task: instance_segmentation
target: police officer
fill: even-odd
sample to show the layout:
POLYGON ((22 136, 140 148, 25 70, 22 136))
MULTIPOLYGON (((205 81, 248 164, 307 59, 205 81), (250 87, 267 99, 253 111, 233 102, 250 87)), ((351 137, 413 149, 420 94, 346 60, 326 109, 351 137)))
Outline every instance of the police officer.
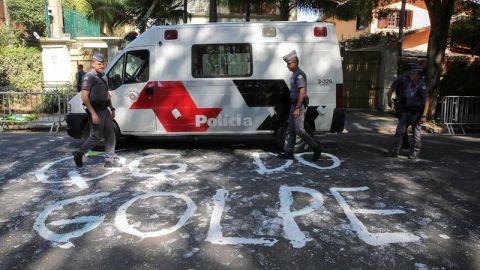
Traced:
POLYGON ((108 91, 107 78, 103 73, 104 67, 104 56, 98 52, 93 54, 92 61, 92 70, 86 73, 83 78, 81 94, 81 98, 86 109, 91 129, 90 135, 80 147, 78 150, 73 152, 74 161, 78 167, 83 167, 83 156, 91 149, 100 143, 103 137, 105 139, 105 147, 106 157, 104 167, 121 167, 114 155, 115 147, 115 136, 113 120, 115 116, 115 109, 112 105, 110 95, 108 91))
POLYGON ((409 159, 415 159, 419 158, 421 146, 421 124, 425 123, 427 119, 427 115, 429 108, 429 98, 427 88, 425 84, 421 79, 421 75, 422 69, 418 68, 410 69, 410 81, 405 91, 405 99, 406 97, 405 109, 402 113, 401 117, 396 130, 394 144, 390 154, 393 157, 397 157, 402 143, 402 138, 408 126, 411 125, 413 134, 414 147, 409 155, 409 159))
POLYGON ((312 161, 318 160, 321 155, 321 146, 304 130, 304 119, 308 104, 307 89, 307 80, 306 75, 299 67, 299 61, 295 50, 294 50, 282 58, 287 63, 287 67, 292 73, 290 80, 290 110, 288 130, 288 138, 285 152, 278 155, 278 158, 283 159, 294 159, 293 152, 297 135, 308 144, 313 151, 312 161))
POLYGON ((80 63, 77 67, 78 70, 76 74, 76 81, 77 91, 80 92, 82 88, 83 76, 85 75, 85 71, 83 69, 83 65, 81 64, 80 63))
MULTIPOLYGON (((398 76, 398 77, 392 84, 387 94, 387 102, 390 109, 394 105, 396 117, 400 120, 402 114, 405 110, 406 104, 406 99, 405 92, 407 87, 410 82, 409 74, 410 70, 416 68, 420 68, 417 63, 408 63, 408 66, 404 70, 402 74, 398 76), (395 99, 392 100, 392 94, 395 93, 395 99)), ((409 149, 408 133, 405 131, 402 141, 402 145, 401 149, 409 149)), ((408 126, 405 128, 408 129, 408 126)))

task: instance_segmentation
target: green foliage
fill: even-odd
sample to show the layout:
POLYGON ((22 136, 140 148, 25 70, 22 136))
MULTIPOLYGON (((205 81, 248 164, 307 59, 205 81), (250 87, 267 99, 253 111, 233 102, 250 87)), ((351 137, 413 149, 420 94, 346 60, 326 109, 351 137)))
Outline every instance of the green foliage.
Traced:
POLYGON ((21 29, 8 29, 4 24, 0 25, 0 46, 12 46, 16 47, 23 46, 25 43, 25 33, 24 29, 20 28, 21 29))
POLYGON ((36 48, 18 48, 0 47, 0 87, 5 87, 11 89, 12 91, 31 92, 40 92, 42 83, 42 71, 41 52, 36 48))
POLYGON ((358 37, 344 40, 340 43, 347 49, 355 49, 372 47, 376 46, 380 44, 384 44, 394 42, 397 40, 397 36, 398 35, 389 33, 390 34, 386 34, 382 32, 371 34, 367 33, 363 34, 358 37))
POLYGON ((62 7, 65 7, 78 12, 85 16, 87 16, 88 15, 90 11, 88 8, 88 6, 85 0, 61 0, 62 7))
POLYGON ((27 31, 31 34, 36 31, 39 35, 43 35, 46 29, 44 13, 44 0, 7 0, 7 7, 10 14, 12 20, 21 25, 25 26, 27 31))
POLYGON ((358 17, 362 17, 368 22, 370 22, 372 18, 372 10, 376 9, 378 6, 383 4, 383 0, 339 0, 335 1, 317 0, 297 0, 299 6, 316 8, 317 9, 321 9, 326 17, 331 17, 336 18, 342 20, 352 20, 358 17))
POLYGON ((480 55, 480 18, 468 17, 461 20, 457 21, 451 26, 450 31, 450 46, 455 47, 460 47, 465 46, 469 48, 472 52, 472 54, 480 55))
MULTIPOLYGON (((68 101, 72 96, 72 89, 69 87, 57 87, 59 88, 49 89, 45 93, 55 94, 53 95, 45 95, 36 112, 47 113, 54 113, 59 111, 63 112, 67 112, 68 101), (59 101, 60 98, 60 103, 59 101)), ((75 95, 78 92, 74 92, 75 95)))

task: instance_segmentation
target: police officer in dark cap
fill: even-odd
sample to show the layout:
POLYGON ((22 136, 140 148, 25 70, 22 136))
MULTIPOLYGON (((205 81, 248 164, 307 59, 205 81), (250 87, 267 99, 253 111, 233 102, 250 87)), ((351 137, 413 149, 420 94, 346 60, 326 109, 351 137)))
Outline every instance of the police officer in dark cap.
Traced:
POLYGON ((390 156, 397 157, 401 147, 403 137, 409 125, 412 127, 414 145, 409 155, 409 159, 413 159, 415 160, 419 158, 421 147, 421 125, 427 121, 427 116, 430 105, 428 91, 426 85, 422 80, 421 77, 423 70, 417 67, 410 70, 410 81, 405 91, 405 109, 402 113, 397 127, 393 146, 390 153, 390 156))
MULTIPOLYGON (((411 62, 407 64, 407 66, 403 69, 403 73, 399 75, 395 81, 392 84, 387 94, 387 103, 390 108, 394 107, 396 117, 400 120, 402 114, 406 108, 406 97, 405 92, 407 87, 410 82, 410 70, 413 69, 420 68, 419 64, 411 62), (395 94, 395 99, 391 99, 394 92, 395 94)), ((402 145, 401 149, 409 149, 408 133, 406 131, 402 140, 402 145)))
POLYGON ((290 81, 290 112, 288 130, 288 137, 285 152, 278 155, 278 158, 285 159, 294 159, 293 151, 295 145, 296 135, 297 135, 308 144, 313 151, 312 160, 317 160, 320 158, 322 149, 320 144, 319 144, 304 130, 304 119, 308 104, 306 104, 308 99, 307 94, 307 80, 306 75, 299 67, 299 62, 296 51, 294 50, 282 58, 287 63, 287 67, 292 73, 290 81))
POLYGON ((91 129, 90 135, 80 147, 78 150, 73 152, 74 161, 78 167, 83 167, 83 157, 87 152, 100 143, 100 142, 105 137, 105 147, 106 157, 104 167, 120 167, 122 166, 115 157, 115 136, 113 119, 115 116, 115 109, 111 102, 111 97, 108 91, 107 78, 103 73, 104 67, 104 58, 103 54, 97 52, 92 55, 92 70, 86 73, 83 78, 81 93, 81 98, 86 109, 91 129))

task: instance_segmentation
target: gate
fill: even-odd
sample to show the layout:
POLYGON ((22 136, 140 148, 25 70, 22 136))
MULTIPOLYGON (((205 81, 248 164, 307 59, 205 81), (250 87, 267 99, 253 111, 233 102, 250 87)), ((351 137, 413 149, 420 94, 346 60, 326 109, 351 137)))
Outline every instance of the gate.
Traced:
POLYGON ((368 108, 375 109, 377 102, 377 93, 380 88, 379 85, 379 78, 382 59, 381 51, 345 51, 342 62, 344 81, 344 89, 345 107, 350 108, 368 108))

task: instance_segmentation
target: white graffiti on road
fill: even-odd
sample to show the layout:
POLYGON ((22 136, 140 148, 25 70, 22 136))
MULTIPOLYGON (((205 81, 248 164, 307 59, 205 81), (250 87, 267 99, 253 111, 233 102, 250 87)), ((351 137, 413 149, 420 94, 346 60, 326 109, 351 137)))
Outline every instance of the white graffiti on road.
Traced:
POLYGON ((72 219, 65 219, 51 222, 49 225, 56 226, 61 226, 79 223, 84 223, 83 228, 66 233, 56 233, 47 228, 46 221, 50 214, 55 210, 61 210, 66 205, 108 196, 111 193, 105 192, 104 192, 63 200, 53 203, 42 211, 35 221, 33 229, 37 231, 41 237, 42 237, 57 244, 62 248, 69 248, 74 246, 69 240, 72 238, 77 238, 92 230, 102 223, 105 216, 84 216, 72 219))
POLYGON ((305 234, 301 231, 294 219, 294 217, 305 215, 309 213, 314 211, 319 208, 323 205, 323 197, 321 193, 313 189, 302 187, 293 187, 282 185, 279 190, 280 204, 280 209, 278 214, 283 220, 283 225, 285 233, 285 238, 288 239, 294 248, 300 248, 305 246, 306 240, 305 234), (293 204, 293 192, 300 192, 309 194, 313 198, 313 202, 311 205, 300 210, 294 211, 292 212, 290 209, 293 204))
POLYGON ((400 214, 405 214, 405 211, 397 209, 352 209, 340 193, 341 192, 354 192, 365 191, 369 189, 368 187, 340 188, 332 187, 330 190, 332 194, 338 202, 342 208, 347 217, 350 221, 354 230, 358 234, 359 238, 368 244, 378 246, 394 243, 413 242, 421 239, 417 236, 410 233, 401 232, 389 233, 370 233, 362 222, 356 217, 355 213, 364 214, 391 215, 400 214))
POLYGON ((127 233, 143 238, 157 237, 169 234, 177 230, 183 226, 187 221, 191 217, 192 217, 196 210, 196 206, 190 197, 181 194, 166 192, 151 192, 136 197, 128 201, 121 206, 119 208, 116 213, 115 222, 117 228, 121 231, 127 233), (175 198, 183 200, 187 204, 187 208, 175 226, 169 228, 156 231, 152 232, 142 232, 136 229, 131 225, 129 223, 127 217, 127 210, 132 204, 138 200, 143 200, 147 199, 151 197, 159 197, 162 196, 164 197, 171 196, 175 198))
POLYGON ((187 168, 187 165, 183 163, 160 163, 156 165, 160 167, 164 166, 167 167, 172 166, 176 166, 179 168, 173 169, 166 169, 156 174, 151 174, 140 171, 139 166, 142 161, 146 159, 161 157, 169 157, 167 156, 176 157, 180 157, 180 154, 172 153, 165 153, 161 154, 155 154, 141 157, 136 159, 129 164, 129 169, 132 173, 133 176, 138 177, 147 177, 154 178, 160 180, 166 180, 167 176, 174 175, 180 173, 185 172, 187 168))
POLYGON ((215 203, 214 208, 210 222, 210 225, 206 241, 210 242, 214 244, 227 245, 234 245, 245 244, 258 245, 271 246, 275 244, 277 240, 261 238, 259 239, 236 237, 224 237, 222 231, 222 227, 220 223, 222 214, 224 210, 225 201, 228 196, 228 191, 223 189, 219 189, 214 197, 214 201, 215 203))
MULTIPOLYGON (((293 248, 303 248, 308 240, 305 232, 301 231, 295 218, 312 214, 322 208, 324 204, 323 195, 317 190, 300 186, 292 186, 282 185, 279 189, 279 207, 276 219, 282 219, 283 233, 278 236, 278 232, 268 233, 268 237, 227 237, 223 235, 221 223, 229 193, 225 188, 217 189, 213 199, 214 205, 210 220, 208 231, 205 240, 213 244, 224 245, 254 245, 273 246, 279 241, 272 234, 289 240, 293 248), (310 203, 302 209, 293 211, 292 208, 295 204, 293 192, 306 194, 310 196, 310 203)), ((141 238, 161 237, 172 233, 182 228, 195 213, 197 209, 195 202, 187 195, 171 192, 149 192, 136 196, 126 202, 117 209, 115 217, 115 225, 119 231, 141 238), (136 228, 138 223, 130 223, 133 217, 127 217, 127 210, 136 202, 140 200, 146 200, 153 197, 171 197, 182 200, 186 204, 186 208, 182 214, 178 216, 178 222, 173 226, 166 228, 160 228, 155 231, 144 232, 136 228)), ((56 233, 47 228, 46 222, 50 214, 56 210, 60 210, 66 205, 110 196, 108 192, 102 192, 63 200, 52 203, 36 218, 34 228, 40 236, 62 248, 69 248, 74 246, 71 242, 72 238, 80 237, 99 226, 104 220, 105 215, 93 216, 85 216, 59 220, 48 223, 49 226, 62 227, 73 224, 84 224, 83 228, 67 233, 56 233)), ((388 215, 405 214, 405 211, 397 209, 352 209, 340 192, 353 192, 366 191, 369 187, 357 187, 343 188, 333 187, 329 190, 343 210, 350 222, 359 239, 370 245, 379 246, 393 243, 412 242, 417 241, 421 238, 408 232, 380 233, 370 233, 362 222, 354 214, 365 214, 388 215)), ((187 164, 171 162, 165 163, 158 163, 155 169, 161 171, 157 173, 148 173, 140 169, 141 163, 146 159, 165 157, 181 158, 181 154, 170 154, 166 153, 143 156, 135 159, 127 166, 133 177, 146 177, 150 179, 162 180, 169 179, 180 173, 187 171, 187 164), (173 165, 178 168, 170 169, 173 165)), ((72 158, 68 157, 55 161, 44 166, 36 173, 36 177, 42 182, 49 183, 63 183, 67 182, 82 189, 88 188, 87 181, 101 178, 119 169, 113 169, 100 176, 88 178, 83 178, 77 171, 73 170, 68 173, 70 181, 56 181, 48 179, 47 172, 53 166, 72 158)), ((280 172, 292 165, 294 161, 289 161, 276 168, 267 168, 260 157, 261 153, 253 153, 254 164, 259 168, 255 171, 261 174, 280 172)), ((326 170, 338 167, 341 163, 337 157, 325 153, 321 155, 331 159, 332 165, 324 167, 303 159, 303 154, 294 155, 300 164, 320 170, 326 170)), ((173 211, 164 211, 170 215, 173 211)), ((274 155, 268 152, 269 157, 274 155)))
MULTIPOLYGON (((117 171, 121 171, 121 168, 110 168, 104 173, 98 176, 92 177, 83 177, 77 168, 72 169, 68 172, 69 180, 66 181, 62 180, 49 180, 50 176, 47 176, 47 171, 51 169, 54 166, 60 164, 65 161, 74 158, 70 156, 71 157, 66 157, 47 164, 37 171, 35 175, 38 181, 49 184, 60 183, 70 186, 74 185, 81 189, 86 189, 89 187, 87 182, 103 178, 117 171)), ((119 162, 125 165, 126 159, 122 157, 118 157, 120 158, 119 162)))
MULTIPOLYGON (((254 152, 252 155, 254 160, 254 164, 259 168, 255 170, 260 174, 268 174, 277 172, 281 172, 288 168, 293 164, 293 160, 288 160, 282 165, 278 167, 268 169, 261 158, 262 153, 254 152)), ((336 156, 326 153, 322 153, 322 157, 326 157, 332 160, 332 165, 324 167, 312 162, 307 161, 302 157, 306 154, 312 154, 305 151, 305 153, 294 154, 295 159, 299 161, 301 164, 321 170, 328 170, 336 168, 340 166, 341 162, 336 156)), ((275 156, 275 154, 269 152, 265 153, 271 156, 275 156)))

